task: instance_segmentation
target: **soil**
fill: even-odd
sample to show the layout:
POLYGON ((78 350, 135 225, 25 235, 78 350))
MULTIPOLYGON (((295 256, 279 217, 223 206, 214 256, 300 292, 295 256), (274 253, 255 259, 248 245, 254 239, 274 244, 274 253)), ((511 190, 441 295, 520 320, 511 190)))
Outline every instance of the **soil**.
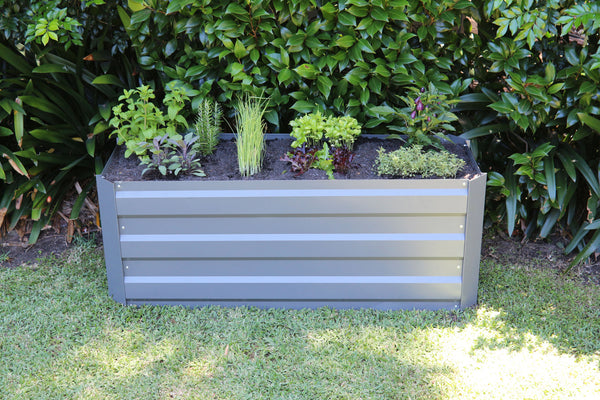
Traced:
MULTIPOLYGON (((202 168, 207 177, 198 177, 191 175, 178 177, 177 180, 292 180, 296 179, 319 180, 329 179, 324 171, 316 169, 311 169, 301 175, 291 171, 289 162, 281 161, 281 157, 291 150, 291 139, 267 139, 262 171, 250 177, 243 177, 239 174, 236 145, 234 139, 221 141, 214 154, 201 160, 202 168)), ((355 144, 352 166, 347 174, 334 173, 335 179, 388 179, 390 178, 378 176, 374 167, 378 149, 383 147, 386 151, 397 150, 403 143, 399 140, 360 137, 355 144)), ((118 148, 103 175, 110 181, 156 180, 165 178, 157 172, 148 172, 142 178, 142 172, 146 166, 140 166, 136 158, 132 155, 129 159, 124 159, 124 148, 118 148)), ((469 154, 465 146, 448 142, 444 144, 446 149, 464 159, 467 163, 456 178, 470 178, 480 173, 478 166, 469 154)), ((422 177, 416 176, 410 179, 418 179, 422 177)))

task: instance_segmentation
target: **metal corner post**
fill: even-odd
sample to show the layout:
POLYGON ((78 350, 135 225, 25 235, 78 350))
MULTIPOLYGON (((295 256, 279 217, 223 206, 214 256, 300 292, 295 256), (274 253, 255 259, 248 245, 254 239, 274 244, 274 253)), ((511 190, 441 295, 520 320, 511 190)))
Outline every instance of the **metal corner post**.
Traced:
POLYGON ((485 203, 485 197, 486 181, 487 175, 484 173, 469 182, 468 187, 467 212, 465 227, 465 246, 462 273, 461 306, 462 309, 476 304, 477 299, 481 245, 483 226, 483 219, 485 203))
POLYGON ((115 301, 126 304, 124 281, 124 277, 119 237, 120 238, 115 197, 115 185, 100 175, 96 175, 96 179, 100 208, 100 214, 102 226, 103 241, 109 293, 115 301))

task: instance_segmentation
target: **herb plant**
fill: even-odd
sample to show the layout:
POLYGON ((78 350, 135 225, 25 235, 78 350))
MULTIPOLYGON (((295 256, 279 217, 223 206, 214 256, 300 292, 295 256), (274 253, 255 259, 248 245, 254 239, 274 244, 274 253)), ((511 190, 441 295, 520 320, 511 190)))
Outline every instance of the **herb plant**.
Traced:
POLYGON ((249 176, 257 173, 261 170, 264 150, 264 133, 266 126, 263 117, 269 100, 263 98, 247 95, 238 101, 236 108, 235 124, 237 132, 236 139, 236 144, 238 155, 238 163, 241 176, 249 176))
POLYGON ((205 176, 198 159, 199 137, 193 133, 190 133, 177 139, 171 139, 168 134, 154 138, 152 144, 146 146, 151 155, 145 155, 141 157, 141 164, 149 165, 142 173, 142 175, 152 170, 158 170, 163 176, 170 175, 177 176, 181 174, 190 174, 198 176, 205 176))
POLYGON ((455 177, 459 170, 465 165, 465 161, 455 155, 445 151, 424 151, 422 145, 413 145, 390 152, 386 153, 383 148, 379 149, 376 164, 377 171, 379 175, 385 175, 405 177, 410 177, 418 175, 425 177, 429 177, 436 176, 446 178, 450 178, 455 177))
POLYGON ((119 98, 120 103, 112 108, 114 116, 110 121, 110 125, 116 129, 112 134, 117 134, 117 143, 126 145, 125 158, 133 154, 142 157, 153 145, 154 138, 160 136, 163 131, 172 139, 179 139, 177 132, 180 127, 188 127, 187 121, 179 113, 183 109, 188 98, 183 89, 175 88, 165 96, 164 102, 167 107, 166 115, 152 102, 155 98, 154 90, 145 84, 135 89, 127 90, 119 98))
MULTIPOLYGON (((439 92, 432 82, 426 87, 417 88, 412 86, 407 95, 400 97, 407 107, 402 108, 395 108, 388 106, 371 107, 370 112, 377 116, 381 117, 392 123, 387 127, 391 130, 399 132, 407 137, 406 141, 410 144, 417 144, 425 146, 433 145, 441 149, 440 138, 446 138, 445 132, 455 130, 451 123, 459 118, 451 111, 451 107, 459 101, 439 92), (401 125, 394 125, 393 120, 400 120, 401 125)), ((389 137, 405 140, 403 136, 395 135, 389 137)))
POLYGON ((199 150, 202 155, 208 155, 213 153, 219 141, 219 137, 221 129, 222 109, 218 103, 210 99, 205 99, 199 104, 194 128, 198 137, 198 146, 199 150))

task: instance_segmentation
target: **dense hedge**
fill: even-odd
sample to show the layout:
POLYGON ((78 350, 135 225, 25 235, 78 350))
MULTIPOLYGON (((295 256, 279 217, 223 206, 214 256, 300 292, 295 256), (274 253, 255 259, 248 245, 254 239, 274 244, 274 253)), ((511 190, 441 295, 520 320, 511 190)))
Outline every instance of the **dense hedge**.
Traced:
POLYGON ((316 107, 338 114, 352 115, 369 126, 376 125, 376 120, 369 121, 366 115, 369 105, 398 104, 397 94, 403 92, 407 86, 436 82, 443 91, 458 94, 469 84, 456 79, 469 77, 467 65, 479 52, 479 39, 470 35, 470 23, 466 17, 473 4, 469 1, 354 0, 334 2, 306 0, 223 1, 195 0, 153 0, 140 6, 124 21, 143 67, 159 70, 166 80, 174 80, 198 90, 197 100, 209 94, 226 103, 242 91, 270 96, 271 105, 266 117, 275 129, 288 130, 288 121, 298 113, 310 112, 316 107))

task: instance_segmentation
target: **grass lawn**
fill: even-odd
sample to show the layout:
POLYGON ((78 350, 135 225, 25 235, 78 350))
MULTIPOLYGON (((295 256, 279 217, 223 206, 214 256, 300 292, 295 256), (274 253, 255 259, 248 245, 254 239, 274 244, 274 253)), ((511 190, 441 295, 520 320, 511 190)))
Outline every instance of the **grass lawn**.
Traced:
POLYGON ((84 243, 68 251, 62 258, 42 258, 37 264, 0 270, 0 399, 420 399, 600 399, 600 286, 582 284, 578 278, 562 276, 540 266, 501 265, 489 259, 482 263, 478 307, 459 312, 425 311, 383 312, 368 310, 264 310, 241 308, 124 307, 108 298, 102 252, 84 243))

